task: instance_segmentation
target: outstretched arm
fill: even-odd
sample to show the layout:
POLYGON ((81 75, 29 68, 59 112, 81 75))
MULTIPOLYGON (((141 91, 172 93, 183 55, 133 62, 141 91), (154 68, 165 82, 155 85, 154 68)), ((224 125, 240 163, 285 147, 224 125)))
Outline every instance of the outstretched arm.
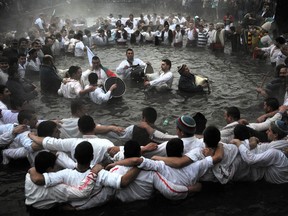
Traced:
POLYGON ((179 157, 169 157, 153 156, 152 159, 155 160, 160 160, 164 161, 165 164, 171 167, 176 168, 181 168, 186 166, 194 162, 193 161, 193 160, 188 157, 184 155, 185 156, 179 157))

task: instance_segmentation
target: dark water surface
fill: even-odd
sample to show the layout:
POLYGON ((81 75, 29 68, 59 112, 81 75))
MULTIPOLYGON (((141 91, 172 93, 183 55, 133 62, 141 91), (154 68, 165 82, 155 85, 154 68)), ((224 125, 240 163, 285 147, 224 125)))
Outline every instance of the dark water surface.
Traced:
MULTIPOLYGON (((162 126, 169 132, 175 134, 175 128, 174 121, 176 117, 185 114, 193 114, 200 111, 208 118, 208 124, 214 124, 220 127, 225 125, 223 114, 225 108, 229 106, 238 106, 241 112, 241 116, 253 122, 263 112, 262 105, 263 98, 256 94, 255 87, 261 84, 263 76, 272 68, 268 63, 253 60, 249 57, 232 56, 228 53, 216 55, 206 50, 192 50, 146 46, 142 47, 133 47, 136 56, 145 61, 150 61, 155 71, 160 69, 161 58, 169 58, 172 62, 172 70, 175 77, 172 91, 167 93, 146 92, 141 84, 127 83, 126 93, 122 99, 113 100, 104 105, 94 105, 87 99, 89 106, 89 113, 98 122, 104 124, 116 124, 124 127, 138 122, 141 118, 141 109, 147 106, 153 106, 158 111, 158 119, 155 124, 161 125, 167 117, 171 122, 166 126, 162 126), (178 77, 177 66, 186 63, 193 73, 207 76, 211 81, 212 94, 184 95, 177 91, 178 77)), ((158 195, 148 201, 123 204, 115 202, 106 205, 100 208, 78 213, 61 213, 60 215, 173 215, 193 216, 204 215, 210 216, 219 215, 248 215, 252 216, 271 215, 288 215, 288 190, 287 185, 274 185, 263 183, 233 183, 223 186, 218 184, 204 185, 204 190, 199 194, 180 202, 170 202, 158 195)), ((25 160, 5 166, 0 165, 0 182, 1 186, 0 193, 0 215, 26 215, 24 200, 24 177, 29 165, 25 160)), ((36 107, 40 119, 66 118, 70 116, 69 100, 54 96, 44 96, 40 94, 32 103, 36 107)), ((115 70, 118 65, 125 57, 125 51, 127 47, 100 48, 97 53, 105 67, 115 70)), ((56 62, 58 68, 63 69, 76 64, 81 66, 84 72, 89 66, 87 60, 76 59, 69 57, 63 57, 56 62)), ((35 82, 39 87, 39 82, 35 82)))

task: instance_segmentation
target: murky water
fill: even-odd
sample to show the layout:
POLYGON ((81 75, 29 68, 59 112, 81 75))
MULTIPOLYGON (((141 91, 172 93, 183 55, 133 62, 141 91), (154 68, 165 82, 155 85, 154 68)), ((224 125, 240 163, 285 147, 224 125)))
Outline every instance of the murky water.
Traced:
MULTIPOLYGON (((104 124, 116 124, 124 127, 138 122, 141 118, 141 109, 147 106, 153 106, 158 112, 157 124, 161 126, 165 118, 169 118, 170 122, 164 129, 171 133, 175 133, 174 119, 178 116, 185 114, 193 114, 197 112, 202 112, 208 120, 208 124, 214 124, 222 127, 225 123, 223 117, 224 109, 229 106, 236 106, 240 108, 241 116, 253 122, 263 111, 261 106, 263 99, 260 95, 258 98, 254 87, 261 84, 263 76, 272 68, 268 63, 253 60, 249 57, 231 56, 228 49, 224 54, 215 55, 206 50, 189 50, 185 48, 179 49, 148 46, 133 46, 135 56, 145 61, 150 61, 155 71, 160 69, 161 58, 169 58, 172 62, 172 70, 175 77, 172 91, 167 93, 155 93, 147 92, 141 84, 127 84, 126 94, 121 99, 113 100, 104 105, 95 105, 88 101, 89 107, 89 114, 93 116, 97 122, 104 124), (178 77, 177 66, 186 63, 193 73, 207 76, 211 82, 211 94, 183 95, 177 91, 178 77)), ((259 184, 248 184, 230 184, 223 187, 218 185, 208 186, 204 192, 181 202, 176 203, 165 200, 159 195, 146 202, 138 202, 131 204, 112 203, 100 208, 85 212, 66 214, 70 215, 110 215, 114 214, 121 215, 204 215, 288 215, 287 185, 275 186, 263 183, 259 184)), ((1 166, 0 177, 1 186, 0 193, 0 215, 26 215, 24 201, 24 177, 28 167, 26 162, 6 167, 1 166)), ((44 96, 40 94, 32 104, 36 107, 40 119, 64 118, 70 116, 69 100, 54 96, 44 96)), ((125 57, 126 47, 100 48, 97 53, 104 66, 114 70, 125 57)), ((87 59, 82 60, 69 57, 62 58, 56 62, 57 67, 63 69, 76 64, 82 67, 83 71, 89 67, 87 59)), ((35 81, 39 87, 39 82, 35 81)))

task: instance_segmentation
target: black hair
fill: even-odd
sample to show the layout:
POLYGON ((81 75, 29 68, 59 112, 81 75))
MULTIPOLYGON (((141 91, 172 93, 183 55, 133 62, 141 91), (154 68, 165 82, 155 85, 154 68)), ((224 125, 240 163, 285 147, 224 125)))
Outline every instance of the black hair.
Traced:
POLYGON ((77 74, 77 71, 81 68, 78 66, 71 66, 68 71, 69 76, 72 77, 76 72, 77 74))
POLYGON ((93 60, 98 60, 99 58, 99 60, 101 59, 97 56, 93 56, 92 59, 93 60))
POLYGON ((57 124, 55 122, 51 121, 44 121, 40 123, 37 128, 37 135, 40 137, 45 137, 49 136, 51 137, 55 129, 56 127, 57 129, 57 124))
POLYGON ((126 142, 124 146, 124 157, 127 158, 136 157, 140 157, 141 155, 141 150, 140 146, 138 142, 133 140, 130 140, 126 142))
POLYGON ((150 107, 147 107, 143 109, 142 113, 142 117, 145 118, 148 123, 154 124, 157 118, 157 112, 154 108, 150 107))
POLYGON ((240 118, 240 112, 238 108, 233 106, 234 107, 228 107, 226 110, 227 116, 232 117, 234 121, 238 121, 240 118))
POLYGON ((168 157, 181 157, 183 153, 184 147, 183 141, 181 139, 177 138, 174 138, 172 139, 167 142, 166 149, 166 153, 168 157))
POLYGON ((5 89, 8 89, 7 86, 3 85, 0 84, 0 94, 4 94, 5 89))
POLYGON ((272 111, 278 110, 279 106, 279 102, 277 98, 276 98, 271 97, 267 98, 263 101, 267 104, 265 105, 271 107, 272 111))
POLYGON ((218 128, 214 126, 209 126, 204 130, 203 135, 203 140, 207 147, 211 148, 215 148, 217 147, 220 140, 221 140, 221 136, 220 132, 218 128))
POLYGON ((204 129, 205 131, 207 120, 203 114, 199 112, 197 112, 193 117, 193 118, 195 121, 196 125, 196 129, 195 134, 203 134, 204 129))
POLYGON ((88 80, 90 84, 97 84, 98 80, 98 75, 95 73, 90 73, 88 76, 88 80))
POLYGON ((76 146, 74 156, 77 161, 78 164, 85 165, 90 164, 94 156, 93 152, 93 148, 91 143, 87 141, 83 141, 76 146))
POLYGON ((170 70, 172 65, 172 64, 170 60, 168 59, 163 59, 162 62, 165 62, 169 67, 170 70))
POLYGON ((250 138, 251 136, 250 131, 247 126, 240 124, 236 125, 236 126, 233 131, 234 133, 234 138, 243 141, 250 138))
POLYGON ((130 51, 134 52, 132 48, 128 48, 126 51, 126 55, 128 51, 130 51))
POLYGON ((57 157, 53 153, 46 151, 42 151, 38 153, 35 158, 35 168, 37 172, 42 174, 46 172, 48 168, 54 168, 57 157))
POLYGON ((18 122, 19 124, 23 124, 24 120, 30 120, 33 116, 34 114, 35 116, 35 112, 30 110, 22 110, 20 111, 19 111, 18 115, 17 119, 18 117, 18 122))
POLYGON ((85 116, 80 117, 78 121, 78 125, 79 131, 83 133, 84 134, 90 132, 94 130, 96 125, 92 117, 87 115, 83 115, 85 116))

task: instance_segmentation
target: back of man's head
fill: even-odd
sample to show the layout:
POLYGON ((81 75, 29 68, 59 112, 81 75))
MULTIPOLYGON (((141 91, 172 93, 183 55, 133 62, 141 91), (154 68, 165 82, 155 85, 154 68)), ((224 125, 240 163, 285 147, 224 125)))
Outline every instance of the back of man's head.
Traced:
POLYGON ((32 119, 33 115, 35 115, 35 112, 34 112, 30 110, 23 110, 19 111, 19 113, 17 119, 18 117, 18 123, 21 124, 25 124, 25 120, 28 121, 31 119, 32 119))
POLYGON ((217 147, 220 140, 221 140, 221 136, 220 132, 218 128, 214 126, 208 126, 204 131, 203 136, 203 140, 207 147, 211 148, 215 148, 217 147))
POLYGON ((42 151, 38 153, 35 158, 35 168, 37 172, 42 174, 46 172, 49 168, 53 169, 55 164, 56 159, 57 157, 53 153, 45 151, 42 151))
POLYGON ((279 102, 277 98, 270 97, 268 98, 267 98, 263 101, 267 104, 265 105, 271 108, 271 112, 272 111, 278 110, 279 106, 279 102))
POLYGON ((76 114, 81 112, 82 114, 85 105, 84 105, 82 100, 77 99, 72 101, 71 102, 70 108, 71 110, 71 114, 74 115, 78 115, 76 114))
POLYGON ((88 115, 83 115, 85 116, 80 117, 78 121, 78 127, 80 132, 84 134, 89 133, 94 131, 96 125, 92 117, 88 115))
POLYGON ((250 131, 247 126, 239 124, 234 128, 234 138, 243 141, 250 138, 250 131))
POLYGON ((90 164, 90 163, 94 156, 93 152, 93 148, 91 143, 87 141, 83 141, 76 146, 74 156, 77 161, 78 164, 82 165, 86 165, 90 164))
POLYGON ((181 139, 177 138, 174 138, 172 139, 167 142, 166 149, 166 153, 168 157, 181 157, 183 153, 184 147, 183 141, 181 139))
POLYGON ((40 123, 37 128, 37 135, 40 137, 45 137, 49 136, 52 137, 55 129, 57 128, 57 124, 55 122, 51 121, 44 121, 40 123))
POLYGON ((240 112, 238 108, 236 107, 228 107, 226 110, 227 116, 231 117, 234 121, 238 121, 240 118, 240 112))
POLYGON ((142 114, 142 118, 145 118, 146 122, 152 124, 154 124, 157 118, 157 112, 154 108, 150 107, 147 107, 143 109, 142 114))
POLYGON ((124 146, 124 157, 127 158, 136 157, 140 157, 141 155, 141 149, 139 143, 136 141, 130 140, 126 142, 124 146))

